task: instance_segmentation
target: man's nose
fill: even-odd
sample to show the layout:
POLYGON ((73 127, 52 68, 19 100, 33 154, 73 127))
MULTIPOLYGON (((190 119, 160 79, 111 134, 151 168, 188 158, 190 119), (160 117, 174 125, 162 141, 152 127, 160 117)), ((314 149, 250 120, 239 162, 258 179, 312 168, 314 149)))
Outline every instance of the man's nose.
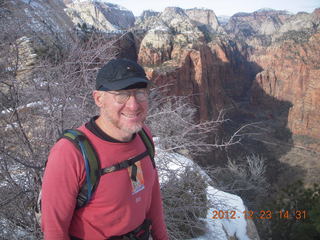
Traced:
POLYGON ((131 94, 129 98, 126 103, 126 107, 128 107, 132 110, 135 110, 139 108, 139 104, 136 98, 135 94, 131 94))

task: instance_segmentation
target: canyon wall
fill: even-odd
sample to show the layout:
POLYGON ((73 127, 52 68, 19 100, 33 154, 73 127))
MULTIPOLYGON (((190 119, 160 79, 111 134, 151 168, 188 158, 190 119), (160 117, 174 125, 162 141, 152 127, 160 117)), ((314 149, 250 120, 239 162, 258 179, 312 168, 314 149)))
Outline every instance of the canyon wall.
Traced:
POLYGON ((170 90, 172 94, 185 95, 191 95, 194 104, 199 106, 199 120, 213 119, 222 108, 231 109, 231 119, 240 124, 258 122, 264 133, 250 139, 260 144, 251 144, 247 152, 256 151, 274 160, 284 168, 291 167, 296 169, 297 175, 302 176, 301 172, 305 171, 306 176, 312 172, 312 181, 317 181, 316 173, 312 169, 314 165, 319 173, 320 165, 309 159, 319 158, 320 148, 320 115, 317 109, 320 103, 319 60, 320 47, 319 42, 319 8, 310 14, 306 13, 291 14, 285 11, 263 10, 251 13, 240 13, 232 16, 227 24, 223 26, 219 25, 213 12, 201 9, 187 10, 176 8, 166 8, 164 12, 145 16, 143 22, 136 22, 134 30, 140 32, 137 36, 138 61, 146 68, 151 79, 160 85, 172 84, 170 90))

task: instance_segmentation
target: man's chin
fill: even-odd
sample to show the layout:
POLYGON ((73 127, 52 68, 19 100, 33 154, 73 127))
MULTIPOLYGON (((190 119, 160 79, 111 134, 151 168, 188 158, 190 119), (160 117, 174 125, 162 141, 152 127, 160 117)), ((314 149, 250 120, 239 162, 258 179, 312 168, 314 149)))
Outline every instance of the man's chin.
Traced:
POLYGON ((133 126, 123 126, 121 129, 129 134, 134 134, 138 132, 142 129, 143 124, 141 123, 142 124, 137 124, 133 126))

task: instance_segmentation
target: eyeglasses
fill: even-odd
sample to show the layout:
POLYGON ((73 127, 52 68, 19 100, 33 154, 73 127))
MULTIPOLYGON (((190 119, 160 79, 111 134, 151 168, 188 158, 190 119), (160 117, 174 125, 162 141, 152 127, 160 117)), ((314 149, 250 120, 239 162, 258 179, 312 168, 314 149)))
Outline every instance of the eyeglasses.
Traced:
POLYGON ((137 89, 139 90, 127 91, 109 91, 107 92, 113 95, 116 102, 120 104, 122 104, 126 103, 131 96, 134 95, 137 102, 144 102, 148 100, 148 90, 146 89, 137 89))

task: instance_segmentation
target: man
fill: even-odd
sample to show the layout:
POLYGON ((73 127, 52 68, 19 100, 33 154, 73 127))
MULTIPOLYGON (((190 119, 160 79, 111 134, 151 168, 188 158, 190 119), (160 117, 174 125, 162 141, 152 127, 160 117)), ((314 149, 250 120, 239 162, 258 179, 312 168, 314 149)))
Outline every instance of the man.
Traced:
MULTIPOLYGON (((51 150, 46 167, 43 181, 42 198, 42 227, 45 240, 72 239, 96 240, 109 239, 140 239, 138 238, 128 238, 129 234, 138 229, 147 218, 152 222, 151 233, 154 240, 167 240, 168 238, 164 221, 161 197, 157 172, 153 166, 149 156, 146 156, 136 164, 140 173, 138 183, 130 178, 130 168, 124 169, 101 176, 98 186, 88 204, 81 208, 75 209, 77 196, 80 188, 85 181, 86 174, 83 158, 79 150, 68 139, 60 139, 51 150)), ((143 128, 150 135, 149 131, 144 124, 148 108, 148 93, 147 88, 150 82, 146 77, 143 68, 136 63, 126 59, 117 59, 109 62, 99 71, 96 80, 96 89, 93 93, 93 98, 100 111, 100 115, 92 118, 89 122, 79 128, 91 142, 100 160, 101 168, 108 167, 138 155, 146 151, 146 147, 137 132, 143 128)))

